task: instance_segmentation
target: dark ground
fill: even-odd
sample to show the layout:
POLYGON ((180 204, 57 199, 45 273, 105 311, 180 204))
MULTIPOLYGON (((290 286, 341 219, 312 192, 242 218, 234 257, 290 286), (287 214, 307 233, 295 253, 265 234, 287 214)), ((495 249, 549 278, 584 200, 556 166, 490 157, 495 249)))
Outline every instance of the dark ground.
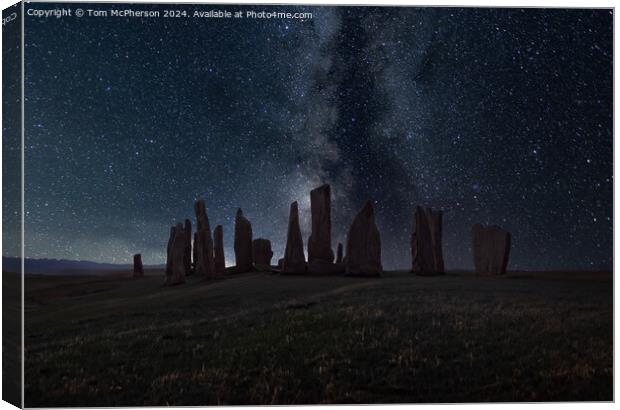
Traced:
POLYGON ((382 279, 331 277, 289 277, 259 273, 245 274, 207 283, 195 277, 179 287, 163 288, 163 272, 152 272, 144 279, 117 278, 26 276, 26 406, 92 406, 344 403, 613 400, 613 290, 611 273, 513 273, 503 277, 477 277, 465 274, 450 274, 444 277, 419 277, 404 273, 389 273, 382 279))
POLYGON ((22 331, 21 320, 22 305, 21 307, 22 286, 20 275, 4 273, 2 277, 2 387, 2 399, 18 407, 21 407, 21 401, 22 389, 21 385, 22 379, 22 360, 21 356, 22 342, 21 335, 22 331))

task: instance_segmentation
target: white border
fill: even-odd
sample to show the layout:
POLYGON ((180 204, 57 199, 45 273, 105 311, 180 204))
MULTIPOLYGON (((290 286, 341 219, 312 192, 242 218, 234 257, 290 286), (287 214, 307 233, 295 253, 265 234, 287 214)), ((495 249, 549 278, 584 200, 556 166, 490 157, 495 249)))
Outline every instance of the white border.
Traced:
MULTIPOLYGON (((466 0, 436 1, 400 0, 376 1, 368 0, 292 0, 284 2, 280 0, 264 0, 259 2, 250 0, 224 1, 196 1, 135 0, 131 1, 104 1, 112 3, 138 3, 233 4, 301 4, 324 5, 369 5, 392 6, 428 6, 435 7, 439 6, 474 7, 537 7, 572 8, 615 8, 616 1, 593 0, 589 1, 567 0, 551 0, 537 1, 533 0, 519 1, 495 0, 475 0, 474 2, 466 0)), ((615 407, 615 403, 555 403, 551 404, 535 404, 535 406, 547 409, 565 409, 570 410, 615 407)), ((398 408, 435 409, 452 409, 456 407, 467 407, 478 406, 481 404, 458 404, 456 405, 393 405, 398 408)), ((495 409, 506 408, 519 409, 529 407, 533 404, 485 404, 484 409, 495 409)), ((614 175, 618 174, 619 165, 615 160, 616 156, 615 131, 615 119, 619 111, 618 101, 614 92, 614 175)), ((24 184, 24 132, 23 128, 24 108, 24 86, 22 78, 22 188, 24 184)), ((614 352, 615 354, 615 343, 618 339, 618 330, 615 324, 617 316, 615 297, 618 281, 614 281, 614 352)), ((615 180, 614 183, 614 256, 618 254, 618 246, 615 227, 616 209, 615 180)), ((22 270, 23 272, 24 242, 24 193, 22 189, 22 223, 22 270)), ((0 6, 4 9, 17 2, 13 0, 0 0, 0 6)), ((7 410, 16 408, 6 402, 0 401, 0 410, 7 410)), ((23 52, 24 54, 23 15, 22 11, 22 74, 24 70, 23 52)), ((618 33, 614 30, 614 58, 617 54, 618 33)), ((238 409, 255 409, 274 406, 245 406, 238 409)), ((614 376, 614 394, 619 386, 618 378, 614 376)), ((354 409, 360 406, 336 406, 340 409, 354 409)), ((618 368, 618 357, 614 354, 614 370, 618 368)), ((394 406, 377 405, 372 408, 383 408, 387 409, 394 406)), ((617 66, 614 59, 614 91, 617 66)), ((22 387, 24 379, 24 364, 22 360, 22 387)), ((22 304, 24 301, 24 284, 22 280, 22 304)), ((69 0, 68 3, 83 3, 87 2, 69 0)), ((292 408, 300 406, 278 406, 282 408, 292 408)), ((35 0, 29 2, 51 2, 43 0, 35 0)), ((159 407, 142 407, 146 409, 159 409, 159 407)), ((614 28, 616 27, 616 16, 614 12, 614 28)), ((22 335, 24 314, 22 309, 22 335)), ((616 261, 614 257, 614 271, 616 271, 616 261)), ((25 344, 22 336, 22 352, 25 344)), ((2 159, 0 154, 0 169, 2 165, 2 159)), ((2 239, 0 234, 0 248, 2 245, 2 239)), ((0 189, 0 202, 3 195, 0 189)), ((0 395, 2 387, 0 382, 0 395)), ((0 338, 2 333, 0 326, 0 338)), ((94 3, 98 1, 89 1, 94 3)), ((177 407, 181 409, 186 407, 177 407)))

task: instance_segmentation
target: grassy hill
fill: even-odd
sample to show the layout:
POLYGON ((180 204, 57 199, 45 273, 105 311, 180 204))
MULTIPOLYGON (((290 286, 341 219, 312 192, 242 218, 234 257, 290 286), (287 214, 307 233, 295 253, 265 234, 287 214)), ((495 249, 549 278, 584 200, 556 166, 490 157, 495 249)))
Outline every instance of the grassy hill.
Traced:
POLYGON ((419 277, 395 271, 379 279, 332 277, 293 277, 254 272, 209 282, 191 277, 186 284, 171 288, 163 288, 163 271, 150 271, 146 278, 26 276, 26 347, 26 406, 110 406, 161 405, 350 403, 584 400, 612 400, 613 316, 612 276, 607 273, 516 273, 501 277, 478 277, 460 273, 437 277, 419 277))

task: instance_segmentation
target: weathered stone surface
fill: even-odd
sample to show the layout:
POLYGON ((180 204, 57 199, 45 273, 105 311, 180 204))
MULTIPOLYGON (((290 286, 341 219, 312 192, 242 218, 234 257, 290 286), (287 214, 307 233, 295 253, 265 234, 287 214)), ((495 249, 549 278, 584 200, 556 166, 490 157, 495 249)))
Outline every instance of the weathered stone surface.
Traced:
POLYGON ((280 258, 279 260, 278 258, 278 264, 277 266, 279 270, 282 270, 283 268, 284 262, 284 258, 280 258))
POLYGON ((184 282, 185 278, 184 253, 185 253, 185 239, 184 226, 182 223, 178 223, 174 229, 174 233, 169 253, 168 260, 170 267, 170 273, 167 272, 165 285, 169 286, 177 285, 184 282))
POLYGON ((425 208, 418 206, 415 211, 413 221, 413 231, 411 239, 412 265, 412 272, 421 275, 437 275, 444 274, 444 265, 442 253, 442 218, 443 212, 440 210, 434 211, 430 208, 425 208))
POLYGON ((308 263, 317 259, 322 261, 332 263, 334 260, 334 255, 331 246, 331 190, 330 185, 326 184, 311 191, 311 209, 312 231, 308 241, 308 263))
POLYGON ((336 263, 339 264, 343 263, 343 247, 342 243, 338 243, 337 250, 336 263))
POLYGON ((144 273, 143 266, 141 258, 141 254, 135 254, 133 257, 133 277, 143 277, 144 273))
POLYGON ((236 272, 241 273, 251 271, 253 266, 252 247, 252 229, 250 221, 244 217, 242 210, 239 208, 236 215, 235 222, 235 227, 234 246, 236 265, 236 272))
POLYGON ((196 240, 194 245, 196 248, 195 273, 198 275, 203 275, 209 278, 214 276, 213 244, 210 226, 207 214, 204 200, 201 199, 195 202, 195 211, 197 222, 197 231, 196 240))
POLYGON ((223 240, 223 228, 221 225, 217 225, 214 231, 214 271, 215 275, 219 277, 225 275, 225 258, 223 240))
POLYGON ((253 260, 255 265, 270 266, 273 253, 271 247, 271 243, 268 239, 258 238, 253 240, 253 260))
POLYGON ((472 248, 476 272, 480 274, 495 275, 505 274, 509 257, 511 242, 511 234, 497 226, 493 226, 485 227, 480 224, 475 224, 472 229, 472 248))
POLYGON ((307 268, 305 260, 303 245, 303 240, 300 228, 299 221, 298 203, 295 201, 290 206, 289 220, 286 245, 283 264, 281 270, 285 273, 305 273, 307 268))
POLYGON ((184 228, 185 236, 185 247, 184 260, 185 274, 190 276, 193 272, 192 271, 192 225, 190 219, 185 219, 185 224, 184 228))
POLYGON ((376 225, 375 220, 374 209, 370 201, 366 201, 362 208, 354 219, 347 236, 346 253, 346 275, 380 276, 382 272, 381 253, 381 245, 380 234, 376 225))

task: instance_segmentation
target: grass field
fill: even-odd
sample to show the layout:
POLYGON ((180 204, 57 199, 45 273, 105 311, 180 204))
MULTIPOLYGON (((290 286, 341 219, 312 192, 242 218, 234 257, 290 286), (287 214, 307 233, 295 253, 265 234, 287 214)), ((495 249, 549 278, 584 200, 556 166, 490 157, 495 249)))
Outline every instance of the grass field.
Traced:
POLYGON ((465 274, 450 274, 443 277, 418 277, 402 272, 389 273, 379 279, 332 277, 293 277, 254 272, 209 282, 194 278, 175 288, 164 288, 162 272, 148 272, 153 275, 140 279, 125 278, 28 276, 26 280, 25 375, 25 406, 92 406, 432 402, 612 400, 613 315, 612 276, 608 273, 515 273, 502 277, 478 277, 465 274))

